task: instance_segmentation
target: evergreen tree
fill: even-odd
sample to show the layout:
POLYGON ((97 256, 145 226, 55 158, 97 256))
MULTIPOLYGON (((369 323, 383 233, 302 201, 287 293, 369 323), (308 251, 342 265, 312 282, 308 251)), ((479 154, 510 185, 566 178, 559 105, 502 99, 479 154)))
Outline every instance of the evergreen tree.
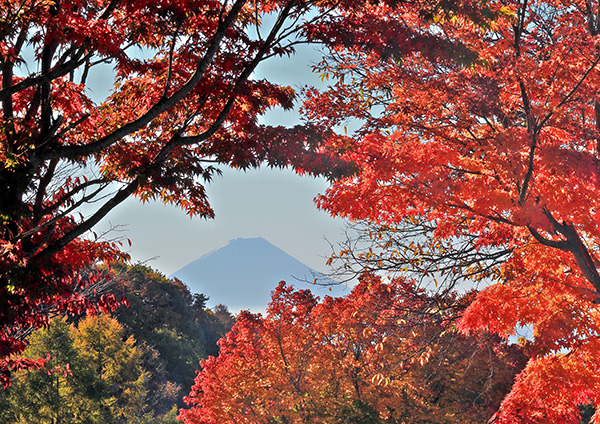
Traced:
MULTIPOLYGON (((200 294, 192 294, 184 283, 177 279, 169 279, 149 267, 141 265, 128 266, 120 264, 113 269, 120 276, 116 280, 113 290, 116 297, 125 296, 130 305, 119 309, 113 314, 125 327, 125 332, 144 344, 144 367, 152 372, 151 393, 160 393, 166 390, 178 390, 177 397, 183 406, 182 400, 191 388, 199 361, 209 356, 217 356, 219 349, 216 342, 233 327, 234 319, 225 306, 221 305, 214 312, 206 307, 207 296, 200 294)), ((160 404, 160 399, 151 401, 162 414, 173 405, 160 404)))

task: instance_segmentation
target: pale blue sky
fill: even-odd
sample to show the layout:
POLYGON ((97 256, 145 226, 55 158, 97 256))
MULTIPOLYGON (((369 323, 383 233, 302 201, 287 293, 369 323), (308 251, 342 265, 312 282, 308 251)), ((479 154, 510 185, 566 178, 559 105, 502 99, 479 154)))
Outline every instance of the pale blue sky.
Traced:
MULTIPOLYGON (((326 212, 318 211, 312 200, 319 193, 323 192, 327 185, 326 180, 309 177, 301 177, 288 170, 259 169, 246 172, 225 170, 224 175, 206 187, 216 215, 214 220, 190 219, 182 210, 155 202, 142 205, 134 199, 130 199, 115 209, 108 217, 111 225, 123 225, 121 236, 128 237, 133 244, 129 251, 134 262, 156 258, 147 263, 167 275, 176 271, 203 254, 221 246, 231 239, 238 238, 262 237, 314 269, 326 273, 328 267, 324 264, 331 251, 328 241, 335 242, 342 240, 344 224, 342 219, 332 219, 326 212)), ((108 222, 104 222, 100 227, 108 228, 108 222)))

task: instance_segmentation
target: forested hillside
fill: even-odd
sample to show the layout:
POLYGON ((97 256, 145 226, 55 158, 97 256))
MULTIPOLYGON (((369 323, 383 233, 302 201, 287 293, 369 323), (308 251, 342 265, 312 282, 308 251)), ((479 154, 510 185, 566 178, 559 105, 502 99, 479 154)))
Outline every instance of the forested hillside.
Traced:
POLYGON ((178 408, 183 406, 183 396, 189 392, 200 360, 218 354, 217 340, 225 334, 233 324, 233 318, 224 306, 210 310, 205 307, 206 297, 200 294, 191 294, 186 286, 177 280, 172 280, 145 266, 118 265, 104 272, 116 275, 110 286, 110 291, 117 296, 125 296, 130 306, 119 308, 111 314, 93 316, 57 317, 52 320, 49 327, 35 331, 30 338, 30 344, 26 351, 27 356, 49 355, 49 360, 41 370, 18 372, 12 386, 0 394, 0 422, 7 423, 174 423, 178 408))

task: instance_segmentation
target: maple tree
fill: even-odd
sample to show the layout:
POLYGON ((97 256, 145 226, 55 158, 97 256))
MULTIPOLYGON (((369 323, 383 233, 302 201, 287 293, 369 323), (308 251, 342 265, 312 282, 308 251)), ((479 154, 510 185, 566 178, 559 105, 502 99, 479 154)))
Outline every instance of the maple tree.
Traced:
POLYGON ((32 329, 45 325, 52 314, 110 309, 117 301, 109 295, 91 301, 80 291, 100 280, 97 276, 83 281, 80 274, 97 263, 127 258, 116 241, 94 235, 90 230, 127 197, 135 196, 144 201, 155 199, 177 205, 192 215, 213 217, 203 186, 218 172, 217 164, 245 168, 265 163, 271 166, 293 166, 297 171, 330 175, 341 171, 342 160, 319 149, 330 133, 317 126, 278 128, 260 124, 257 118, 271 107, 291 108, 296 94, 291 88, 251 77, 257 66, 268 58, 293 54, 295 44, 307 41, 305 26, 331 10, 329 2, 217 0, 152 1, 5 0, 0 4, 0 187, 0 381, 9 383, 10 370, 37 364, 17 356, 25 347, 24 338, 32 329), (109 77, 108 94, 104 99, 91 96, 93 83, 109 77), (314 11, 303 23, 302 19, 312 7, 314 11))
MULTIPOLYGON (((598 270, 600 151, 600 9, 597 1, 511 1, 485 2, 498 18, 480 23, 440 9, 423 14, 401 1, 394 7, 380 3, 378 11, 368 8, 349 14, 341 13, 324 26, 324 43, 346 34, 349 22, 357 23, 370 44, 330 44, 329 57, 315 68, 333 83, 327 91, 309 90, 304 113, 313 121, 345 129, 345 142, 352 146, 359 173, 334 182, 318 205, 336 215, 371 222, 384 259, 416 271, 426 263, 489 284, 468 308, 459 326, 466 332, 485 329, 507 337, 519 326, 532 327, 533 337, 526 342, 534 355, 503 403, 494 422, 562 423, 579 422, 578 404, 600 405, 600 381, 598 349, 600 275, 598 270), (393 50, 393 45, 405 46, 406 32, 396 30, 395 22, 409 23, 421 42, 420 48, 393 50), (373 32, 366 23, 372 14, 386 17, 386 25, 373 32), (438 38, 461 48, 439 53, 438 38), (402 239, 394 234, 409 234, 413 240, 402 239)), ((377 269, 378 260, 369 265, 377 269)))
POLYGON ((233 329, 220 343, 220 355, 203 361, 191 394, 186 400, 192 408, 181 411, 179 418, 188 424, 281 422, 292 423, 393 423, 401 422, 474 423, 490 418, 511 386, 514 376, 526 362, 518 347, 502 344, 497 336, 486 339, 458 335, 454 324, 470 298, 431 297, 409 281, 399 278, 385 284, 376 276, 366 273, 350 294, 342 298, 326 297, 321 303, 307 290, 297 291, 281 282, 274 292, 265 317, 244 312, 239 317, 233 329))

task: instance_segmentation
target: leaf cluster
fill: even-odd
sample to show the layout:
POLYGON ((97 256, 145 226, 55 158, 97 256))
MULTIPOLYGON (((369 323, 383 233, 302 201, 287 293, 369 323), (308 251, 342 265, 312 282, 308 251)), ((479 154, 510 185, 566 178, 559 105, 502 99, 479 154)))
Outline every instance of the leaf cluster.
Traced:
POLYGON ((350 294, 342 298, 326 297, 321 303, 308 291, 295 291, 282 282, 274 292, 265 317, 246 313, 240 315, 233 329, 220 343, 220 355, 203 361, 193 389, 186 399, 191 409, 181 411, 180 418, 187 423, 244 423, 267 422, 305 423, 381 423, 420 422, 453 423, 482 422, 491 417, 511 385, 514 375, 524 366, 525 358, 516 346, 506 346, 496 337, 468 337, 458 334, 454 324, 468 299, 432 298, 409 281, 398 278, 388 283, 373 275, 365 274, 350 294))
MULTIPOLYGON (((373 24, 380 31, 368 32, 369 24, 356 18, 376 11, 347 12, 336 16, 337 24, 328 29, 334 36, 350 29, 344 23, 357 23, 362 39, 343 45, 323 39, 330 55, 317 67, 333 81, 326 90, 309 90, 304 109, 310 118, 336 127, 356 118, 357 130, 344 134, 359 172, 335 182, 318 201, 319 206, 337 216, 368 221, 374 238, 363 247, 343 249, 339 256, 357 261, 359 267, 403 269, 422 274, 458 271, 458 276, 482 277, 491 285, 480 292, 463 316, 460 326, 463 332, 485 329, 506 337, 522 326, 533 329, 533 339, 526 342, 533 356, 501 408, 495 422, 577 423, 580 403, 598 405, 599 381, 596 377, 598 304, 600 296, 598 195, 600 184, 599 28, 600 5, 594 1, 543 1, 539 2, 495 1, 485 2, 496 17, 485 26, 463 16, 420 15, 409 2, 398 4, 373 24), (435 35, 446 42, 430 41, 437 47, 455 43, 476 54, 470 58, 453 48, 442 52, 429 47, 427 37, 435 35), (397 53, 385 54, 389 36, 396 35, 397 53)), ((600 422, 599 413, 591 421, 600 422)))

